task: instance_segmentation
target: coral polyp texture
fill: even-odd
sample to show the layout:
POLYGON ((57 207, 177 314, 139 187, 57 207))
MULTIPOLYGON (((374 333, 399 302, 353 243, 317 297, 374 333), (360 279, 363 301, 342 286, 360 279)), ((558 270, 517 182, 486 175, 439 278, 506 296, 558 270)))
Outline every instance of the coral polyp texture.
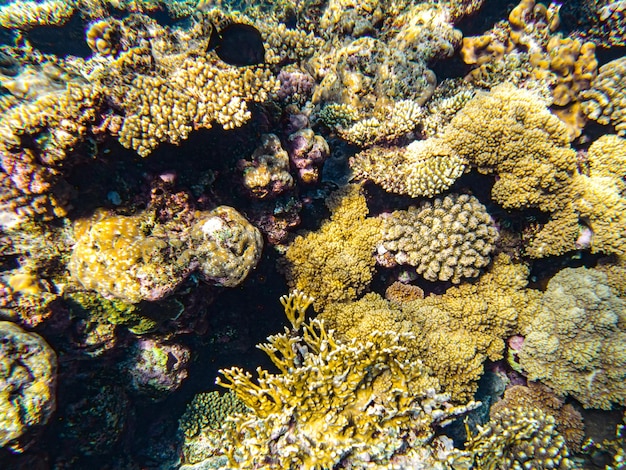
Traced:
MULTIPOLYGON (((438 458, 432 443, 437 429, 477 405, 471 402, 463 406, 452 406, 445 395, 438 393, 438 384, 421 362, 407 357, 407 349, 401 345, 402 335, 392 332, 371 331, 369 337, 347 342, 338 341, 322 322, 314 320, 301 324, 301 331, 294 329, 268 337, 268 342, 259 346, 269 357, 278 369, 278 374, 257 368, 258 378, 253 380, 252 375, 237 367, 222 370, 218 383, 229 389, 248 407, 249 411, 232 415, 223 426, 217 446, 212 448, 213 458, 226 454, 231 467, 308 468, 332 468, 349 463, 355 467, 386 464, 394 458, 421 454, 424 465, 436 464, 438 458)), ((295 305, 304 315, 307 303, 295 305)))
POLYGON ((41 336, 24 330, 11 322, 1 321, 0 326, 0 356, 1 360, 0 375, 0 448, 7 448, 17 452, 22 452, 31 444, 35 431, 45 425, 57 407, 55 393, 56 385, 57 355, 41 336))
POLYGON ((611 409, 612 404, 623 405, 626 400, 625 374, 626 354, 626 333, 623 328, 626 317, 626 307, 623 300, 617 296, 607 284, 607 278, 604 273, 583 267, 563 269, 551 279, 537 311, 533 316, 528 317, 522 330, 525 337, 519 356, 521 366, 529 379, 542 381, 560 394, 573 396, 587 408, 611 409))
POLYGON ((598 75, 591 83, 591 88, 581 93, 583 110, 587 116, 601 124, 614 126, 616 133, 622 137, 626 136, 626 90, 626 57, 621 57, 610 62, 600 67, 598 75))
POLYGON ((463 173, 467 165, 466 160, 457 154, 441 139, 432 138, 424 141, 415 141, 405 147, 373 147, 359 153, 350 159, 350 165, 353 169, 355 178, 369 180, 381 185, 387 191, 417 197, 424 196, 431 197, 447 190, 463 173))
POLYGON ((260 257, 263 243, 260 232, 235 210, 227 206, 220 206, 212 211, 196 214, 193 222, 184 232, 154 222, 149 213, 127 216, 99 214, 92 220, 80 221, 75 228, 76 241, 69 264, 70 273, 84 288, 94 290, 107 298, 133 303, 143 300, 157 300, 171 294, 191 272, 198 270, 202 278, 211 283, 229 287, 238 285, 255 266, 260 257))
POLYGON ((411 206, 407 211, 397 211, 383 217, 382 239, 378 249, 378 256, 386 260, 392 259, 397 264, 415 266, 418 274, 431 281, 450 281, 456 284, 460 283, 462 278, 477 277, 481 269, 488 265, 498 237, 498 232, 484 206, 474 196, 453 194, 430 202, 424 202, 419 207, 411 206))
POLYGON ((288 248, 285 257, 284 268, 288 283, 292 288, 310 293, 315 299, 315 308, 322 310, 327 303, 334 301, 354 300, 368 286, 372 279, 375 265, 374 253, 382 222, 377 218, 367 218, 368 210, 366 201, 360 186, 352 185, 333 193, 326 202, 332 213, 331 218, 323 223, 319 230, 298 236, 288 248))

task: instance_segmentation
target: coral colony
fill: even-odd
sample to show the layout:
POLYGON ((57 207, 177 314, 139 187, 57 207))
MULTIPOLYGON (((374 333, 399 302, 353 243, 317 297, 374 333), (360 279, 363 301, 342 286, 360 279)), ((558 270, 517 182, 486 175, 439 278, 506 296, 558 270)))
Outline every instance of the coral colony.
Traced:
POLYGON ((468 469, 626 469, 626 2, 606 0, 539 1, 429 0, 258 0, 9 0, 0 2, 0 468, 5 469, 468 469))

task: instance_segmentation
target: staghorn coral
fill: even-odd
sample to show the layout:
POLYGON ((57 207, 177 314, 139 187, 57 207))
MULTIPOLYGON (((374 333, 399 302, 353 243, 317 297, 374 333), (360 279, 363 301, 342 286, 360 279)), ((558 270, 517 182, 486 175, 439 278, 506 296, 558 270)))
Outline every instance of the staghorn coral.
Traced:
POLYGON ((622 137, 626 136, 626 107, 624 104, 626 97, 626 57, 621 57, 610 62, 600 67, 597 77, 591 82, 591 89, 581 92, 582 108, 587 116, 601 124, 614 126, 616 133, 622 137))
POLYGON ((76 224, 75 231, 77 241, 68 266, 73 278, 85 288, 96 291, 104 297, 134 303, 144 300, 158 300, 172 293, 192 271, 198 270, 205 281, 228 287, 239 285, 259 260, 262 248, 261 233, 231 207, 221 206, 209 212, 197 213, 185 231, 179 231, 155 222, 148 213, 126 216, 99 214, 92 220, 80 221, 76 224))
POLYGON ((560 394, 573 396, 587 408, 611 409, 612 403, 625 404, 626 390, 624 379, 626 359, 626 333, 623 328, 626 317, 624 301, 617 297, 607 285, 607 276, 600 271, 584 268, 564 268, 551 279, 543 296, 538 311, 522 322, 522 334, 526 336, 518 356, 520 364, 531 380, 539 380, 548 385, 560 394))
POLYGON ((462 278, 479 276, 480 269, 488 265, 498 237, 498 232, 484 206, 474 196, 453 194, 441 199, 423 202, 419 207, 411 206, 405 211, 396 211, 387 216, 383 216, 382 240, 378 246, 378 255, 386 261, 390 260, 401 265, 407 264, 415 267, 418 274, 431 281, 450 281, 455 284, 460 283, 462 278))
POLYGON ((432 138, 424 141, 415 141, 405 147, 373 147, 359 153, 350 159, 350 165, 353 171, 353 178, 370 180, 382 186, 385 191, 417 197, 423 196, 432 197, 448 189, 463 173, 466 167, 466 160, 453 151, 442 139, 432 138))
POLYGON ((490 415, 496 418, 504 410, 522 407, 526 409, 539 409, 547 415, 552 415, 555 419, 556 429, 565 439, 568 449, 572 451, 579 451, 584 438, 583 421, 582 415, 570 404, 565 404, 563 400, 555 395, 551 389, 539 382, 529 382, 527 386, 521 385, 515 385, 505 390, 504 397, 493 405, 490 410, 490 415))
POLYGON ((483 373, 484 359, 497 360, 502 359, 505 346, 504 340, 516 330, 518 315, 535 308, 539 293, 525 289, 529 269, 523 265, 513 264, 508 257, 499 254, 488 272, 482 275, 476 283, 451 288, 442 296, 431 295, 425 298, 404 302, 387 302, 374 293, 368 294, 357 302, 342 304, 329 304, 320 316, 341 340, 365 338, 371 330, 394 331, 398 333, 409 333, 414 336, 403 343, 414 357, 421 360, 432 369, 443 389, 455 401, 461 402, 471 397, 477 388, 477 382, 483 373))
POLYGON ((273 134, 265 134, 261 136, 261 142, 251 155, 250 160, 240 160, 237 165, 238 169, 243 170, 243 186, 250 195, 257 198, 275 197, 281 193, 292 188, 294 184, 293 178, 289 172, 289 156, 282 146, 279 138, 273 134))
POLYGON ((315 308, 321 310, 330 302, 339 302, 355 299, 369 284, 372 278, 375 264, 374 253, 382 221, 376 218, 366 218, 368 211, 366 200, 359 185, 350 185, 333 193, 326 202, 332 213, 330 220, 326 220, 318 231, 298 236, 288 248, 282 263, 286 276, 288 285, 293 289, 309 292, 315 297, 315 308))
MULTIPOLYGON (((222 428, 219 446, 212 449, 213 456, 227 455, 232 467, 251 467, 267 465, 271 468, 334 468, 341 463, 357 467, 388 462, 394 457, 424 450, 424 464, 438 462, 431 446, 436 429, 478 405, 472 402, 462 406, 450 406, 445 395, 437 393, 438 384, 420 361, 407 359, 407 349, 401 345, 404 336, 389 332, 371 331, 366 338, 345 343, 337 340, 321 321, 313 320, 302 324, 301 333, 296 329, 268 337, 268 342, 259 346, 275 364, 280 373, 273 374, 259 368, 257 381, 250 374, 237 367, 222 371, 218 383, 234 392, 251 411, 231 416, 222 428)), ((297 306, 303 315, 306 303, 297 306)))
POLYGON ((57 360, 55 352, 39 335, 25 331, 13 323, 1 321, 0 326, 0 432, 0 447, 5 447, 15 452, 23 452, 32 442, 32 432, 46 423, 56 408, 56 400, 55 395, 57 360))
POLYGON ((493 414, 491 421, 484 426, 480 426, 477 434, 470 437, 465 445, 465 450, 460 452, 453 461, 458 465, 466 465, 470 468, 477 468, 489 470, 504 468, 520 469, 527 468, 567 470, 576 468, 574 461, 569 458, 569 452, 563 436, 557 431, 554 417, 537 408, 516 407, 511 409, 504 409, 493 414))

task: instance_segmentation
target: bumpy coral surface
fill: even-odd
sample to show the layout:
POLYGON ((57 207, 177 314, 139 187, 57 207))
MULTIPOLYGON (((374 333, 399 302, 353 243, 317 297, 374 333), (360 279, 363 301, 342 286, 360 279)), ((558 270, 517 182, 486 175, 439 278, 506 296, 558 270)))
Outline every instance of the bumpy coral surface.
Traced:
MULTIPOLYGON (((509 468, 514 469, 533 468, 566 470, 577 468, 573 460, 569 458, 570 454, 563 437, 557 430, 554 417, 536 408, 517 407, 496 412, 488 424, 479 428, 478 434, 469 438, 464 453, 469 456, 466 464, 471 462, 471 468, 509 468)), ((459 458, 458 462, 463 462, 463 458, 459 458)))
POLYGON ((273 134, 266 134, 261 137, 261 143, 255 150, 249 160, 239 160, 238 167, 243 170, 243 185, 251 195, 258 198, 273 197, 293 187, 294 183, 293 178, 289 171, 289 156, 282 146, 279 138, 273 134))
POLYGON ((56 400, 55 396, 57 361, 55 352, 39 335, 25 331, 13 323, 2 321, 0 326, 0 446, 22 452, 30 443, 27 434, 46 424, 56 407, 56 400))
POLYGON ((591 84, 591 89, 581 93, 583 109, 588 116, 601 124, 614 126, 617 133, 622 137, 626 136, 626 85, 626 57, 621 57, 610 62, 600 67, 598 75, 591 84))
POLYGON ((626 307, 623 300, 617 297, 608 285, 606 275, 593 269, 581 268, 566 268, 558 273, 550 280, 539 309, 522 333, 526 336, 519 355, 521 365, 530 380, 541 380, 560 394, 573 396, 588 408, 611 409, 612 403, 624 404, 626 400, 625 372, 626 356, 626 333, 623 328, 626 317, 626 307))
POLYGON ((212 211, 197 214, 188 230, 181 232, 156 223, 147 212, 132 216, 97 215, 94 220, 80 221, 75 228, 77 242, 73 249, 69 267, 73 277, 88 289, 97 291, 106 298, 117 299, 132 303, 136 303, 142 300, 157 300, 173 292, 192 271, 198 269, 206 281, 228 287, 238 285, 259 260, 262 247, 261 233, 235 210, 226 206, 220 206, 212 211))
POLYGON ((518 315, 534 308, 538 296, 536 292, 525 289, 528 270, 525 266, 513 264, 506 256, 500 255, 495 261, 489 272, 484 274, 475 284, 465 284, 450 289, 442 296, 431 295, 425 298, 402 302, 397 300, 391 303, 372 293, 353 303, 329 305, 320 316, 336 333, 337 337, 343 340, 366 338, 369 331, 376 330, 410 333, 415 336, 406 339, 404 343, 414 357, 421 360, 432 369, 441 384, 444 391, 460 402, 472 396, 476 389, 478 380, 483 373, 483 364, 486 358, 497 360, 502 359, 505 346, 504 339, 511 335, 516 329, 518 315))
POLYGON ((411 206, 407 211, 396 211, 387 216, 383 216, 382 240, 378 249, 379 258, 387 260, 390 256, 396 264, 415 266, 418 274, 431 281, 450 281, 456 284, 461 283, 461 278, 476 277, 490 261, 490 254, 494 250, 498 232, 484 206, 474 196, 453 194, 430 202, 424 202, 419 207, 411 206))
MULTIPOLYGON (((445 395, 437 393, 438 384, 420 361, 407 359, 407 350, 400 345, 401 337, 391 332, 371 331, 367 338, 344 343, 339 341, 317 320, 302 324, 302 332, 295 329, 268 338, 268 343, 261 345, 280 372, 275 374, 259 368, 257 380, 253 381, 251 375, 239 368, 224 369, 218 383, 232 390, 251 411, 232 416, 223 429, 220 446, 213 449, 213 455, 227 454, 231 466, 252 468, 270 463, 270 468, 332 468, 348 462, 357 467, 388 462, 393 456, 406 454, 412 449, 429 446, 435 436, 435 428, 444 425, 454 417, 474 407, 474 403, 459 407, 450 406, 445 395)), ((307 303, 295 305, 303 319, 307 303)), ((437 462, 436 455, 430 455, 429 463, 437 462)))
POLYGON ((292 288, 310 293, 315 299, 315 307, 322 310, 327 303, 334 301, 352 300, 367 287, 372 278, 375 264, 374 254, 381 223, 377 218, 366 218, 368 211, 366 201, 359 186, 349 186, 332 194, 327 203, 332 212, 331 219, 324 222, 319 230, 296 238, 287 250, 284 265, 288 283, 292 288))
POLYGON ((356 178, 370 180, 380 185, 387 191, 400 194, 406 194, 412 197, 426 196, 431 197, 441 193, 450 187, 463 173, 466 167, 466 160, 458 155, 446 144, 440 139, 433 138, 425 141, 415 141, 405 147, 373 147, 358 154, 351 158, 350 163, 356 178))

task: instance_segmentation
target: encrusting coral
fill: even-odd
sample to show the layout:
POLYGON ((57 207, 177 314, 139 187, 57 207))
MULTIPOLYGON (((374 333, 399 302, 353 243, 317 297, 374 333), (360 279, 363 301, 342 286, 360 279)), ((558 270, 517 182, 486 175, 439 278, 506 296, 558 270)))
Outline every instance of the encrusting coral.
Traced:
POLYGON ((623 300, 618 297, 607 284, 607 276, 603 273, 590 268, 564 268, 550 280, 536 313, 522 318, 521 331, 525 338, 519 353, 519 363, 530 380, 540 380, 562 395, 570 395, 579 400, 585 408, 611 409, 613 403, 623 405, 626 401, 625 369, 626 359, 626 331, 622 328, 626 321, 626 308, 623 300))
POLYGON ((285 255, 283 266, 289 286, 294 289, 310 292, 315 298, 315 308, 321 310, 330 302, 338 302, 355 299, 369 284, 373 275, 375 264, 375 247, 379 237, 381 222, 378 218, 367 218, 368 209, 361 187, 357 185, 351 185, 334 192, 326 201, 332 213, 330 220, 324 222, 318 231, 298 236, 288 248, 285 255))
POLYGON ((367 337, 347 342, 340 341, 318 320, 304 321, 304 312, 312 299, 297 291, 283 298, 286 312, 291 310, 292 329, 268 338, 268 342, 259 346, 268 356, 280 372, 273 373, 257 368, 258 379, 253 380, 252 375, 236 367, 222 371, 217 383, 231 390, 250 410, 232 415, 223 425, 217 444, 212 450, 213 457, 228 456, 230 466, 252 468, 261 465, 271 468, 336 468, 339 464, 357 467, 390 463, 393 458, 412 457, 426 466, 435 465, 439 459, 433 444, 437 429, 477 406, 474 401, 462 406, 452 406, 445 395, 438 393, 438 383, 419 360, 409 358, 407 348, 401 345, 405 335, 392 332, 370 331, 367 337))
POLYGON ((57 361, 56 354, 43 338, 36 334, 28 332, 13 323, 2 321, 0 327, 0 448, 7 448, 17 452, 23 452, 32 442, 32 437, 27 434, 46 424, 57 406, 55 397, 57 361))
POLYGON ((386 265, 390 263, 415 266, 418 274, 431 281, 450 281, 455 284, 460 283, 462 278, 478 277, 481 268, 487 267, 498 236, 498 232, 484 206, 474 196, 453 194, 440 199, 423 202, 419 207, 411 206, 405 211, 396 211, 383 217, 382 239, 378 247, 378 258, 381 264, 386 265))
POLYGON ((262 239, 260 232, 235 210, 227 206, 221 206, 211 211, 197 213, 187 230, 177 230, 154 221, 149 212, 128 216, 97 214, 93 220, 80 221, 76 224, 75 233, 77 241, 69 263, 69 269, 74 279, 87 289, 94 290, 106 298, 122 300, 133 304, 143 300, 158 300, 172 293, 192 271, 198 270, 205 281, 223 286, 230 287, 238 285, 256 265, 261 255, 262 239))

